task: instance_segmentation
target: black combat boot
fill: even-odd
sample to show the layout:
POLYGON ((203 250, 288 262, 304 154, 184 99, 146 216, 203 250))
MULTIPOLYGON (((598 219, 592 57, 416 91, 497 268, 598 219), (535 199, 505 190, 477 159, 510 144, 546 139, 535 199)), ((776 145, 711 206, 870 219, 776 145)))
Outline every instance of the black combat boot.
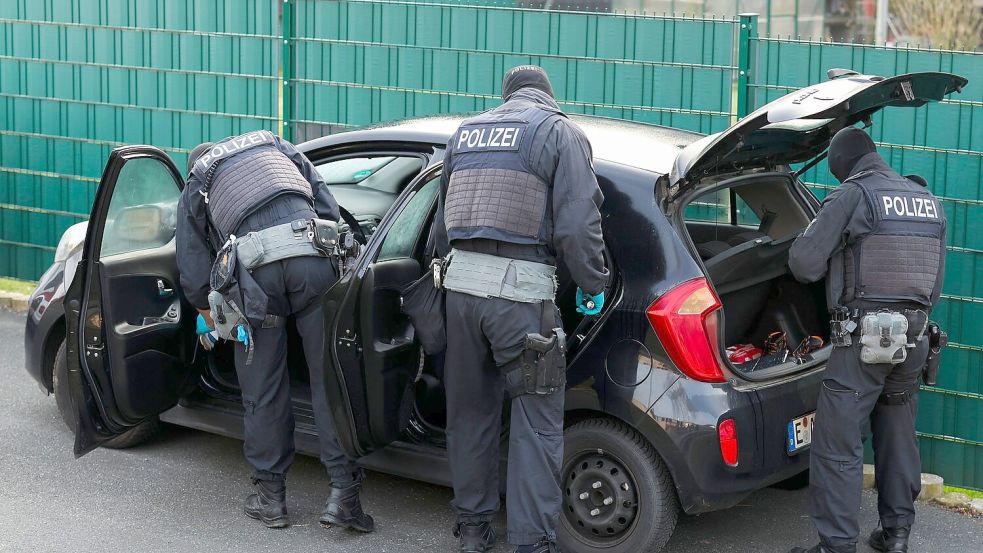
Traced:
POLYGON ((285 482, 268 480, 252 479, 256 491, 245 499, 244 511, 247 516, 262 521, 268 528, 283 528, 289 526, 285 497, 285 482))
POLYGON ((868 544, 875 550, 888 553, 907 553, 910 530, 910 526, 902 526, 904 527, 886 528, 879 528, 874 530, 868 539, 868 544))
POLYGON ((496 541, 496 535, 494 530, 489 522, 478 522, 474 523, 464 522, 458 522, 453 531, 454 536, 460 538, 460 546, 459 551, 462 553, 483 553, 492 549, 496 541))
POLYGON ((341 527, 367 533, 374 531, 374 521, 372 517, 364 512, 360 500, 360 493, 363 479, 357 478, 354 482, 343 487, 332 486, 322 514, 319 520, 320 524, 326 528, 335 527, 341 527))

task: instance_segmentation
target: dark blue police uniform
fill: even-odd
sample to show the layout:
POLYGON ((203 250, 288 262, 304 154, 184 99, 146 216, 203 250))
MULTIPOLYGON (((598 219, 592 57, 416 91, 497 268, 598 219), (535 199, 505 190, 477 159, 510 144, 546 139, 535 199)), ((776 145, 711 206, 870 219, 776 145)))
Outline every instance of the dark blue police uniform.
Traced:
POLYGON ((850 345, 833 348, 827 367, 818 403, 810 462, 811 514, 821 542, 811 552, 851 553, 856 551, 863 473, 862 430, 870 420, 875 458, 878 507, 882 529, 874 532, 869 542, 880 550, 901 553, 907 550, 907 537, 915 515, 913 502, 920 490, 920 460, 914 427, 920 378, 930 348, 924 332, 928 318, 940 295, 944 270, 946 221, 940 203, 924 186, 895 172, 878 154, 871 139, 860 129, 848 128, 835 135, 829 150, 829 167, 842 184, 827 196, 817 217, 791 248, 789 266, 800 281, 811 282, 826 278, 828 306, 842 306, 854 321, 865 314, 894 312, 903 314, 908 323, 906 339, 910 344, 905 354, 888 362, 865 363, 859 327, 851 334, 850 345))
MULTIPOLYGON (((576 284, 592 296, 604 291, 607 275, 602 256, 604 247, 599 209, 603 199, 592 168, 590 144, 584 135, 558 108, 542 69, 533 68, 546 84, 509 90, 509 76, 503 89, 504 105, 464 121, 449 141, 442 174, 439 207, 436 221, 439 253, 456 250, 550 268, 564 262, 576 284)), ((523 352, 526 335, 537 333, 544 335, 561 324, 553 299, 510 299, 490 293, 483 296, 448 289, 446 297, 447 347, 445 378, 448 415, 447 435, 461 552, 486 551, 495 539, 489 524, 499 509, 499 451, 504 393, 516 383, 508 381, 509 368, 523 352)), ((564 393, 562 384, 553 394, 519 393, 511 401, 507 494, 508 540, 531 551, 553 550, 561 499, 560 465, 562 460, 564 393)), ((509 272, 507 285, 522 289, 524 274, 520 269, 517 276, 509 272)), ((450 262, 448 278, 459 262, 455 256, 450 262)))

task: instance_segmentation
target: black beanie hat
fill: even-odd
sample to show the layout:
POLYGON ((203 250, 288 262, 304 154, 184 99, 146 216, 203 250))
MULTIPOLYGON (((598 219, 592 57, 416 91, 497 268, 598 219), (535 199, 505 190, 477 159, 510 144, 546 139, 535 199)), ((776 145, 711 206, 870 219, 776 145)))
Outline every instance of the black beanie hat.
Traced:
POLYGON ((843 181, 852 175, 858 161, 867 154, 876 152, 876 147, 872 139, 862 130, 855 127, 848 127, 838 131, 831 141, 828 152, 828 165, 831 172, 839 181, 843 181))
POLYGON ((206 142, 197 146, 189 153, 187 165, 187 169, 189 176, 196 161, 205 153, 213 147, 214 143, 210 142, 206 142))
POLYGON ((551 97, 555 98, 553 90, 548 76, 544 69, 535 65, 523 65, 512 68, 508 71, 503 78, 502 91, 502 96, 504 100, 508 100, 510 96, 520 89, 529 87, 534 88, 546 93, 551 97))

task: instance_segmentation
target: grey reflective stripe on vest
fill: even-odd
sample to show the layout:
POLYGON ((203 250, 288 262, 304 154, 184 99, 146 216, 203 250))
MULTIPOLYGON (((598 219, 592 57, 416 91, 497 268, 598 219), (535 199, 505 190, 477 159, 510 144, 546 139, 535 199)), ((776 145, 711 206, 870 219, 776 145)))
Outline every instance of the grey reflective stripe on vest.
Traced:
POLYGON ((501 298, 524 303, 538 303, 545 300, 554 301, 557 288, 554 267, 550 265, 453 249, 449 257, 449 265, 443 278, 443 285, 445 289, 484 298, 501 298))
POLYGON ((251 270, 257 267, 285 259, 304 256, 324 256, 324 254, 313 245, 314 236, 306 221, 299 221, 304 223, 302 231, 295 231, 298 227, 297 222, 279 225, 258 231, 251 232, 235 239, 235 243, 238 262, 247 270, 251 270))
POLYGON ((458 170, 450 176, 445 205, 445 222, 448 230, 460 228, 493 228, 533 238, 538 236, 545 215, 546 199, 549 189, 548 185, 536 176, 525 172, 508 169, 479 168, 458 170))
POLYGON ((299 194, 313 204, 313 190, 311 185, 303 176, 293 162, 277 149, 271 146, 249 149, 227 161, 217 174, 209 192, 209 209, 213 222, 220 232, 227 236, 235 232, 244 219, 256 210, 278 196, 289 193, 299 194))

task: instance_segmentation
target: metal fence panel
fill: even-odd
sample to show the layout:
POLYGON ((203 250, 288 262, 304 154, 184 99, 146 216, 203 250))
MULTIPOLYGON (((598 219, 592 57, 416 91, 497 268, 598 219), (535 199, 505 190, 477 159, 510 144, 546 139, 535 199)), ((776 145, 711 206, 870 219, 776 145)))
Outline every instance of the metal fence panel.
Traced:
MULTIPOLYGON (((749 45, 750 56, 747 95, 751 110, 790 91, 826 79, 825 70, 838 67, 885 76, 921 71, 955 72, 971 79, 969 87, 942 102, 916 109, 888 108, 877 114, 869 131, 884 156, 901 174, 919 174, 928 180, 934 193, 940 197, 949 223, 947 268, 942 299, 932 316, 950 332, 952 347, 945 352, 938 387, 923 387, 918 423, 924 470, 943 474, 949 482, 983 489, 983 435, 979 421, 983 419, 983 333, 979 332, 983 313, 983 125, 983 86, 977 81, 983 73, 983 53, 878 47, 768 38, 751 38, 749 45)), ((837 184, 824 161, 803 176, 821 198, 837 184)))
POLYGON ((503 71, 517 64, 534 63, 543 66, 549 73, 560 104, 569 112, 594 114, 663 124, 707 132, 722 130, 730 123, 734 67, 733 34, 736 21, 692 19, 629 14, 546 11, 509 7, 366 0, 327 2, 320 0, 295 0, 295 29, 288 31, 295 45, 296 67, 290 78, 296 101, 290 124, 299 129, 298 140, 341 128, 385 120, 446 112, 484 110, 499 104, 503 71))
POLYGON ((87 218, 104 162, 112 148, 125 143, 150 143, 164 148, 181 167, 190 148, 203 141, 259 128, 278 129, 278 4, 264 0, 217 0, 213 2, 136 0, 10 0, 0 5, 0 274, 27 279, 37 278, 52 261, 55 245, 66 227, 87 218))

